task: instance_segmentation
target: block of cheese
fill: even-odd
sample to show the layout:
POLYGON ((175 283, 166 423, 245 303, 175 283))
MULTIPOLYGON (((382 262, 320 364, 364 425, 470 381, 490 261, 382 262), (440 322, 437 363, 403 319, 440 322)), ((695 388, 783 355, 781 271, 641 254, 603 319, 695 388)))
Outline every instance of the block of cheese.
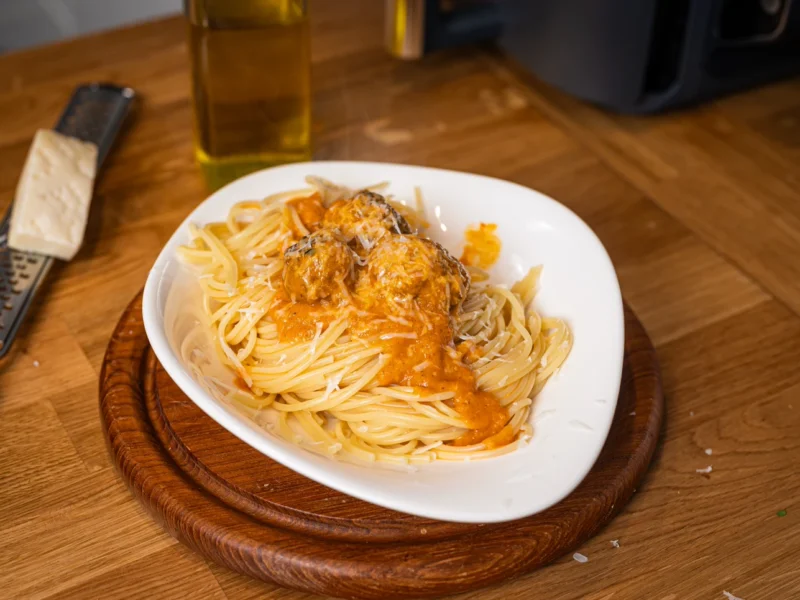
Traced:
POLYGON ((12 248, 54 256, 66 260, 73 258, 82 242, 86 226, 96 171, 98 146, 48 130, 38 130, 35 136, 18 184, 12 210, 8 243, 12 248))

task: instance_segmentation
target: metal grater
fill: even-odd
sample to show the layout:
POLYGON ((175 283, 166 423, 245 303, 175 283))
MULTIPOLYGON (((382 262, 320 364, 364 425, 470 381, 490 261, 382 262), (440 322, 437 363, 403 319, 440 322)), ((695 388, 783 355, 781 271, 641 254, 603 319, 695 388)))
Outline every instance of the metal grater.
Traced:
MULTIPOLYGON (((54 129, 60 133, 95 143, 98 147, 98 172, 102 165, 131 107, 135 94, 132 89, 108 84, 95 83, 78 86, 54 129)), ((0 223, 0 359, 7 353, 35 296, 52 264, 54 258, 44 255, 17 251, 7 247, 7 241, 11 212, 10 207, 0 223)))

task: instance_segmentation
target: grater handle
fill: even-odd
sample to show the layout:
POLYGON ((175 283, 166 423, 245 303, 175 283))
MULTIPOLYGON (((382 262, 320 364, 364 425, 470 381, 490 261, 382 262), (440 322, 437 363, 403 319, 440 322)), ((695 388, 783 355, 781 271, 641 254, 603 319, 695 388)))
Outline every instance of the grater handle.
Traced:
MULTIPOLYGON (((98 148, 97 167, 99 171, 113 144, 135 99, 135 93, 131 88, 105 83, 91 83, 78 86, 54 129, 60 133, 96 144, 98 148)), ((0 359, 7 353, 35 297, 52 265, 54 258, 44 255, 14 250, 8 247, 7 243, 11 212, 10 208, 0 222, 0 359)))

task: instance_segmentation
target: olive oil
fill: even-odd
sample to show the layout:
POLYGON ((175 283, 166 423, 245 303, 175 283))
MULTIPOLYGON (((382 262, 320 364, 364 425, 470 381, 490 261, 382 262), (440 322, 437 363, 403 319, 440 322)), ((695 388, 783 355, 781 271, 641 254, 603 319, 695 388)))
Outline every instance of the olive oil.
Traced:
POLYGON ((192 69, 195 156, 210 188, 215 189, 249 172, 283 163, 310 159, 310 47, 308 17, 304 0, 186 0, 192 69))

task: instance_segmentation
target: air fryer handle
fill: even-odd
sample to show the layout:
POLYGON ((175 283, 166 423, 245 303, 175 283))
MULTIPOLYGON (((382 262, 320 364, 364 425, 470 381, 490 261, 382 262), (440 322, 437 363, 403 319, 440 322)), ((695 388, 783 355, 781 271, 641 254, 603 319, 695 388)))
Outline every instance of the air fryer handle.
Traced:
POLYGON ((497 38, 502 33, 503 21, 501 9, 496 2, 486 2, 445 12, 441 10, 440 0, 387 0, 387 43, 392 54, 400 58, 415 59, 433 51, 497 38))

